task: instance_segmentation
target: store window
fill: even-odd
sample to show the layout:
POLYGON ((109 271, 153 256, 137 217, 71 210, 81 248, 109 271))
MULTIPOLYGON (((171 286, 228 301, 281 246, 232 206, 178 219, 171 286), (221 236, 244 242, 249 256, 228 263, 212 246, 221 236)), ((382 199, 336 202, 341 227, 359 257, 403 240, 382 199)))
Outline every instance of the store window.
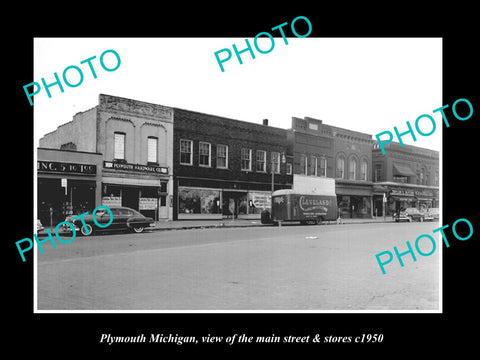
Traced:
POLYGON ((221 168, 226 169, 228 168, 228 146, 224 145, 217 145, 217 168, 221 168))
POLYGON ((256 155, 256 171, 259 172, 266 172, 266 151, 261 150, 257 150, 256 155))
POLYGON ((115 132, 114 135, 114 159, 119 160, 125 160, 125 141, 126 135, 125 133, 115 132))
POLYGON ((242 148, 241 151, 241 170, 247 171, 251 171, 251 149, 242 148))
POLYGON ((158 155, 158 138, 154 137, 148 137, 147 142, 147 162, 149 163, 153 163, 157 164, 158 162, 157 153, 158 155))
POLYGON ((190 140, 180 140, 180 164, 187 165, 191 165, 193 164, 192 159, 193 159, 192 154, 193 154, 192 150, 193 146, 193 142, 190 140))
POLYGON ((343 155, 339 155, 337 158, 336 171, 336 177, 339 178, 343 179, 344 178, 345 164, 345 158, 343 155))
POLYGON ((221 210, 220 201, 220 190, 201 189, 179 188, 179 214, 219 214, 221 210))
POLYGON ((211 166, 211 155, 210 157, 211 151, 211 145, 210 143, 200 142, 199 145, 199 164, 200 166, 209 167, 211 166))

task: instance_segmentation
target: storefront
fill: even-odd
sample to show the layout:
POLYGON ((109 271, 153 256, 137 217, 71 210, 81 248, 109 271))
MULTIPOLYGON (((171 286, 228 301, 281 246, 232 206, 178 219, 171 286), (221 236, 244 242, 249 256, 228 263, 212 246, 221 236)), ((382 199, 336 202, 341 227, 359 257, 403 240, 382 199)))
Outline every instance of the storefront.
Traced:
POLYGON ((252 184, 217 180, 210 180, 201 182, 200 180, 194 181, 190 179, 179 179, 177 198, 178 219, 238 219, 260 219, 261 212, 266 209, 270 209, 271 191, 265 189, 271 185, 267 184, 256 184, 259 189, 252 189, 252 184), (204 187, 194 186, 195 183, 205 185, 204 187))
POLYGON ((351 180, 347 180, 335 179, 335 191, 337 195, 337 203, 339 215, 343 218, 372 218, 372 183, 370 182, 351 180))
POLYGON ((58 223, 64 221, 68 215, 90 212, 100 203, 100 177, 98 171, 101 161, 101 154, 94 153, 38 148, 37 155, 37 217, 44 226, 54 226, 58 223))
POLYGON ((168 167, 163 167, 150 165, 148 166, 133 164, 103 161, 102 192, 102 204, 108 206, 125 206, 136 210, 146 216, 151 217, 156 220, 165 219, 171 219, 171 198, 169 195, 169 184, 170 178, 168 174, 168 167))
POLYGON ((374 213, 378 216, 383 216, 383 199, 385 193, 385 215, 390 216, 401 209, 412 207, 422 210, 439 207, 439 191, 438 187, 424 186, 412 184, 401 184, 389 182, 374 183, 374 193, 373 197, 374 207, 374 213))

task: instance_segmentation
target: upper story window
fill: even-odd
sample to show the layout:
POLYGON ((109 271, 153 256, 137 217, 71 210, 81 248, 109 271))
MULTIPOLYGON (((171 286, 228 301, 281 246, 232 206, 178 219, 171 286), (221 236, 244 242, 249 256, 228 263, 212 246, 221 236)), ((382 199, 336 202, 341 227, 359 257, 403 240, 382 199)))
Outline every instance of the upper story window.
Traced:
POLYGON ((339 155, 341 156, 338 156, 336 166, 336 176, 337 178, 341 178, 343 179, 345 175, 345 158, 343 155, 339 155))
POLYGON ((356 178, 357 167, 357 163, 356 159, 352 157, 349 161, 349 166, 348 179, 351 180, 355 180, 356 178))
POLYGON ((125 160, 125 147, 126 133, 116 132, 114 134, 114 159, 121 160, 125 160))
POLYGON ((325 177, 327 176, 327 161, 326 157, 322 157, 321 159, 320 157, 320 176, 325 177))
POLYGON ((242 148, 241 151, 241 170, 247 171, 251 171, 252 168, 251 165, 252 160, 251 162, 252 150, 250 149, 242 148))
POLYGON ((256 155, 256 171, 259 172, 266 172, 266 151, 261 150, 257 150, 256 155))
POLYGON ((280 153, 278 152, 272 152, 271 155, 272 165, 274 172, 275 173, 279 174, 280 172, 280 153))
POLYGON ((180 140, 180 164, 187 165, 192 165, 193 163, 193 142, 190 140, 180 140))
POLYGON ((318 172, 317 173, 318 159, 316 156, 312 156, 311 161, 311 175, 317 176, 318 172))
POLYGON ((368 168, 368 164, 367 160, 363 159, 361 163, 361 180, 367 181, 368 168))
POLYGON ((292 175, 293 172, 292 165, 291 163, 287 163, 286 166, 286 174, 288 175, 292 175))
POLYGON ((210 143, 200 142, 199 145, 199 165, 201 166, 210 167, 211 165, 211 145, 210 143))
POLYGON ((377 164, 375 165, 374 180, 376 182, 381 182, 382 180, 382 166, 381 164, 377 164))
POLYGON ((147 162, 150 163, 158 163, 158 138, 154 137, 148 137, 147 140, 147 162))
POLYGON ((308 175, 308 159, 307 155, 303 154, 301 156, 301 170, 304 175, 308 175))
POLYGON ((222 168, 227 169, 228 167, 228 146, 226 145, 217 145, 217 168, 222 168))

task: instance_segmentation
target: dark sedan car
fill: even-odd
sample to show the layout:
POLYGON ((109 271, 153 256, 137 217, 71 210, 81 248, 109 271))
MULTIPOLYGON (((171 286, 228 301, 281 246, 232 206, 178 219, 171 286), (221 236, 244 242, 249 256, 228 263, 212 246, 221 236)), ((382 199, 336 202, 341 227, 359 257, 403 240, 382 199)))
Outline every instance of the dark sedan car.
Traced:
MULTIPOLYGON (((149 217, 145 217, 144 215, 133 209, 125 207, 118 207, 110 206, 109 208, 113 216, 112 222, 107 226, 111 218, 110 214, 104 209, 99 209, 95 215, 96 222, 104 226, 105 227, 97 226, 93 220, 92 214, 85 215, 83 218, 85 222, 84 226, 82 220, 83 219, 79 218, 72 220, 74 216, 65 219, 75 225, 76 230, 80 230, 80 233, 85 236, 90 235, 96 231, 114 231, 129 230, 140 234, 145 228, 154 226, 154 220, 149 217)), ((64 230, 68 230, 69 226, 64 230)))

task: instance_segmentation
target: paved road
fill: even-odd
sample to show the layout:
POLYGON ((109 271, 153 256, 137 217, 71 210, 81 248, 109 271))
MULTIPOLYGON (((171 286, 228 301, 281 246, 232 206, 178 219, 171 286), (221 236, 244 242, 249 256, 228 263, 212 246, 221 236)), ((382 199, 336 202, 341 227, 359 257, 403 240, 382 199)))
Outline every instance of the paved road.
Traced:
MULTIPOLYGON (((386 266, 387 275, 382 275, 374 255, 398 246, 400 252, 406 250, 406 239, 413 244, 419 235, 432 233, 439 225, 435 223, 401 223, 325 225, 190 230, 160 231, 141 234, 125 234, 103 235, 84 238, 80 237, 68 244, 59 244, 57 249, 49 248, 49 244, 44 245, 45 253, 37 256, 38 310, 363 310, 437 310, 439 306, 439 250, 429 257, 418 256, 415 263, 408 254, 404 258, 405 266, 401 267, 396 259, 386 266)), ((421 246, 424 252, 428 252, 431 245, 426 243, 421 246)))

